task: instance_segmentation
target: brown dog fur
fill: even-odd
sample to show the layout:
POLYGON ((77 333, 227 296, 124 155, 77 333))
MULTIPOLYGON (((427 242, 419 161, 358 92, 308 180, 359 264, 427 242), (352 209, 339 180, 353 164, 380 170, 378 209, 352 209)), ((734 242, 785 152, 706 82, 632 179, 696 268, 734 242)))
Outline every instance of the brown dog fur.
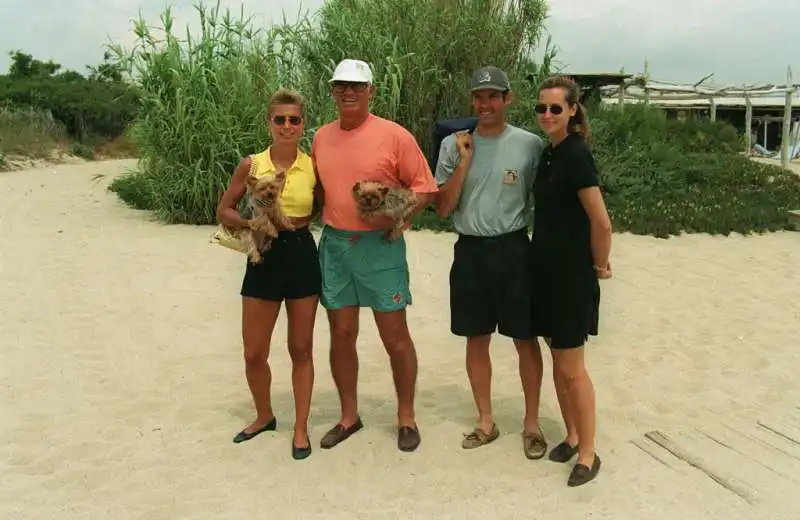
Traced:
POLYGON ((274 176, 257 177, 249 175, 246 182, 249 198, 248 205, 252 212, 249 229, 243 229, 239 237, 247 249, 247 255, 253 263, 260 263, 263 259, 261 253, 270 249, 273 239, 278 236, 279 229, 295 229, 290 220, 284 213, 280 203, 280 197, 286 178, 285 172, 281 171, 274 176))
POLYGON ((395 240, 402 236, 405 226, 409 221, 411 214, 418 203, 418 199, 415 193, 409 189, 393 187, 383 183, 374 181, 359 181, 352 188, 357 207, 362 217, 368 220, 376 216, 387 216, 393 219, 394 225, 392 229, 387 231, 386 238, 390 240, 395 240))

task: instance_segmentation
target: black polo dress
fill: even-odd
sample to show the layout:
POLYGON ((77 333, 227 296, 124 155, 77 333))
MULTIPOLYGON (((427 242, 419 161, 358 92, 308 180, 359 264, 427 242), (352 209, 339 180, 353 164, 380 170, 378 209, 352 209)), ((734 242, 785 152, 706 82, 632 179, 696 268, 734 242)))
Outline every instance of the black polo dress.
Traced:
POLYGON ((551 349, 573 348, 583 346, 589 335, 598 335, 600 289, 591 250, 590 223, 578 195, 579 190, 598 185, 598 176, 595 161, 584 139, 578 134, 571 134, 556 146, 549 145, 545 148, 533 186, 534 206, 534 222, 531 246, 532 278, 532 318, 534 335, 551 339, 551 349))

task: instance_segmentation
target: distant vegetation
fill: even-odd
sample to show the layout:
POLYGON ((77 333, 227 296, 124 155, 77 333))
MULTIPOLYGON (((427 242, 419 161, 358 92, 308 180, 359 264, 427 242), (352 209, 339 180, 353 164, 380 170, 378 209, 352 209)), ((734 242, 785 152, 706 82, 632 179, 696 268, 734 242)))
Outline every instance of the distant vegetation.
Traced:
MULTIPOLYGON (((200 30, 186 41, 184 28, 174 28, 170 10, 163 12, 159 29, 142 19, 133 24, 137 42, 131 50, 112 45, 102 65, 90 69, 87 78, 70 72, 58 74, 58 65, 21 59, 23 73, 13 71, 0 81, 0 102, 13 98, 14 108, 0 114, 0 137, 5 135, 4 126, 28 117, 33 132, 57 142, 64 131, 76 143, 129 138, 135 143, 140 161, 138 171, 118 178, 110 188, 130 206, 154 212, 163 222, 213 225, 215 207, 240 157, 269 146, 264 114, 268 95, 280 86, 295 87, 308 98, 310 119, 301 146, 308 151, 315 129, 336 117, 326 83, 336 62, 345 57, 359 57, 373 64, 378 91, 372 107, 376 114, 396 120, 411 130, 426 153, 432 154, 431 131, 434 120, 472 114, 467 87, 471 70, 488 62, 508 70, 517 100, 510 113, 511 123, 538 132, 531 106, 539 81, 555 70, 556 51, 545 38, 546 0, 493 1, 367 0, 328 0, 314 18, 258 29, 246 18, 234 18, 229 11, 198 6, 200 30), (23 82, 37 86, 37 95, 24 96, 23 82), (532 57, 544 42, 541 60, 532 57)), ((787 228, 786 210, 800 208, 800 178, 775 167, 753 162, 742 156, 743 142, 735 128, 724 122, 668 120, 660 109, 627 105, 623 111, 611 106, 590 105, 593 145, 600 169, 603 188, 616 230, 664 237, 682 232, 747 233, 787 228)), ((428 211, 417 217, 415 227, 440 230, 452 230, 451 222, 428 211)), ((20 136, 16 149, 31 140, 20 136)))
POLYGON ((8 74, 0 76, 0 169, 3 157, 22 155, 47 158, 56 149, 91 159, 97 151, 133 154, 133 146, 125 140, 125 132, 136 116, 139 105, 138 89, 132 84, 124 82, 121 69, 109 61, 111 55, 107 54, 104 62, 95 67, 89 67, 87 76, 74 71, 61 71, 61 66, 51 61, 41 61, 21 51, 9 52, 11 62, 8 74))

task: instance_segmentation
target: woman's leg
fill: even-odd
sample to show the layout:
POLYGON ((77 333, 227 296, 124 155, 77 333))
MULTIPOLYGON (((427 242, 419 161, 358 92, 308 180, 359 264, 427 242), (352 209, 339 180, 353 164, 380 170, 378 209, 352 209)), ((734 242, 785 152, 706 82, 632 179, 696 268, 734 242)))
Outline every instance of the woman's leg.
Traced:
POLYGON ((314 381, 313 348, 313 335, 319 296, 311 296, 305 298, 286 300, 286 307, 288 319, 288 344, 289 352, 292 362, 292 381, 296 413, 294 432, 293 445, 297 447, 308 447, 308 421, 314 381))
POLYGON ((591 468, 595 457, 595 398, 593 385, 584 363, 584 347, 562 349, 556 348, 552 350, 557 392, 568 431, 567 436, 568 442, 570 435, 569 429, 571 422, 577 434, 578 452, 577 463, 585 465, 591 468), (558 391, 560 385, 562 392, 558 391))
POLYGON ((271 405, 270 391, 271 387, 271 372, 268 362, 271 338, 281 305, 280 301, 270 301, 248 297, 242 297, 242 330, 246 376, 249 387, 252 394, 257 414, 256 420, 243 431, 248 434, 255 432, 272 420, 274 416, 271 405))
POLYGON ((554 361, 553 372, 553 379, 558 401, 566 431, 566 436, 563 442, 573 448, 578 445, 578 434, 576 422, 576 412, 573 411, 570 402, 570 395, 568 389, 568 382, 562 374, 554 361))

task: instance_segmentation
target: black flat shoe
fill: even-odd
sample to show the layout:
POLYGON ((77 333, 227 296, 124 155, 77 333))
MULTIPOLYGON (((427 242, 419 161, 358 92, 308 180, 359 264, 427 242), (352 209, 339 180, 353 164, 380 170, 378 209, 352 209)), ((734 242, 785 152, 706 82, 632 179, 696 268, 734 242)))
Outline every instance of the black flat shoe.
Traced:
POLYGON ((599 471, 601 464, 599 456, 596 453, 591 468, 583 464, 576 464, 573 469, 568 479, 567 483, 569 487, 575 487, 580 486, 589 482, 595 478, 599 471))
POLYGON ((306 458, 311 455, 312 451, 310 440, 307 435, 306 439, 307 441, 307 446, 303 447, 298 447, 294 445, 292 440, 292 455, 293 459, 297 460, 301 460, 306 458))
POLYGON ((244 429, 236 435, 233 440, 234 443, 239 443, 247 441, 264 432, 269 431, 275 431, 277 426, 276 416, 272 419, 259 429, 251 433, 247 433, 244 429))
POLYGON ((548 458, 552 461, 562 463, 567 462, 578 453, 578 445, 572 447, 566 442, 561 442, 549 452, 548 458))

